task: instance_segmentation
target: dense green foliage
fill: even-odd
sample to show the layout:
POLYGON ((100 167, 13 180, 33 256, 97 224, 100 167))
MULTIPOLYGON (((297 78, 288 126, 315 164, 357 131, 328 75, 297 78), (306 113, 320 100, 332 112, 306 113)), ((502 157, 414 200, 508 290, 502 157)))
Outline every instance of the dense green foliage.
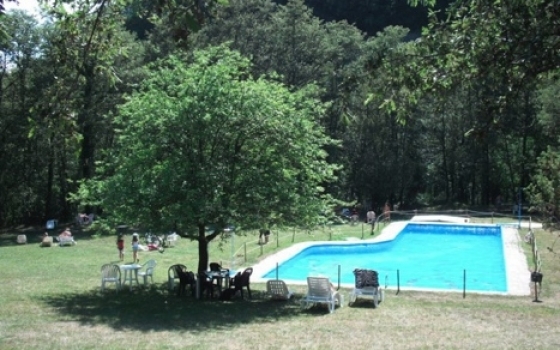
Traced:
MULTIPOLYGON (((97 168, 97 161, 121 154, 120 131, 128 130, 132 105, 125 96, 136 96, 146 89, 145 80, 153 81, 153 64, 172 56, 181 58, 197 49, 208 50, 224 44, 248 59, 245 77, 264 77, 303 99, 301 89, 312 84, 317 88, 309 102, 319 99, 323 103, 313 119, 329 138, 339 140, 342 147, 319 142, 329 163, 343 166, 335 171, 336 181, 320 184, 330 196, 377 210, 387 201, 409 208, 438 204, 455 205, 492 205, 497 198, 510 205, 517 201, 519 188, 524 188, 523 200, 553 217, 559 214, 560 203, 554 191, 558 146, 557 74, 560 62, 559 8, 557 1, 543 0, 447 1, 302 1, 238 0, 201 2, 190 0, 79 0, 71 1, 41 2, 50 21, 38 21, 18 13, 0 15, 5 37, 0 40, 0 225, 40 222, 52 217, 69 219, 78 211, 95 211, 111 217, 116 207, 68 200, 83 179, 99 179, 117 168, 97 168), (418 40, 410 41, 423 24, 424 30, 418 40), (116 107, 124 103, 129 109, 116 107)), ((159 227, 173 227, 176 211, 156 211, 131 205, 131 210, 117 218, 133 222, 135 212, 159 227)), ((199 137, 198 127, 180 118, 174 128, 185 131, 191 143, 199 137)), ((227 103, 213 101, 211 121, 219 124, 227 103)), ((166 110, 154 100, 148 105, 160 114, 142 115, 151 121, 163 118, 166 110)), ((244 118, 258 122, 256 111, 270 114, 270 105, 258 104, 244 118)), ((269 158, 252 157, 261 170, 274 164, 269 158)), ((286 193, 257 193, 260 197, 280 201, 286 193)), ((150 173, 151 162, 133 165, 141 173, 150 173)), ((134 189, 116 186, 112 201, 117 203, 122 191, 134 189)), ((234 133, 219 137, 248 134, 235 123, 234 133)), ((286 120, 281 126, 310 132, 286 120)), ((261 182, 242 180, 245 186, 258 188, 261 182)), ((164 84, 155 85, 152 92, 166 92, 164 84)), ((136 146, 151 150, 149 138, 136 146)), ((145 114, 146 106, 138 104, 135 114, 145 114)), ((251 167, 244 165, 243 175, 252 177, 251 167)), ((170 182, 164 185, 167 192, 178 185, 170 182)), ((160 149, 155 153, 167 157, 167 150, 160 149)), ((188 166, 202 169, 206 162, 188 166)), ((185 173, 186 181, 199 181, 185 173)), ((227 81, 220 80, 220 87, 229 86, 227 81)), ((275 184, 276 179, 259 178, 275 184)), ((158 199, 167 205, 174 201, 158 199)))
POLYGON ((95 179, 85 181, 80 188, 79 201, 102 207, 113 227, 120 222, 129 222, 158 230, 171 229, 198 240, 200 256, 199 271, 205 271, 208 264, 206 245, 232 223, 239 227, 251 228, 292 223, 314 224, 318 213, 325 212, 329 203, 321 185, 332 181, 335 167, 325 162, 326 154, 323 148, 333 143, 316 123, 323 110, 312 85, 300 91, 291 92, 282 85, 264 78, 254 79, 248 74, 249 61, 221 46, 207 51, 196 51, 192 63, 173 56, 152 65, 150 72, 137 92, 126 98, 126 103, 120 107, 115 118, 116 142, 100 164, 99 173, 95 179), (206 233, 208 226, 214 227, 214 232, 206 233))

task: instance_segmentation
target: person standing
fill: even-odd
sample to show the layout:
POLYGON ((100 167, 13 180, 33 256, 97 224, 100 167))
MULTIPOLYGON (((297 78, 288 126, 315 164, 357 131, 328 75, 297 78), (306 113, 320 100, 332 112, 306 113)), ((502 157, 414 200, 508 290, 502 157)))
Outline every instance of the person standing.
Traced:
POLYGON ((139 243, 139 235, 136 233, 134 233, 132 237, 132 245, 133 259, 133 263, 138 263, 139 261, 138 257, 139 243))
POLYGON ((375 223, 376 215, 374 211, 373 210, 371 210, 366 213, 367 218, 367 223, 369 224, 373 224, 375 223))
POLYGON ((118 236, 116 244, 117 244, 117 248, 119 252, 119 257, 120 261, 123 261, 124 259, 124 237, 122 233, 119 233, 118 236))
POLYGON ((386 201, 383 209, 384 219, 386 221, 390 221, 391 207, 389 201, 386 201))

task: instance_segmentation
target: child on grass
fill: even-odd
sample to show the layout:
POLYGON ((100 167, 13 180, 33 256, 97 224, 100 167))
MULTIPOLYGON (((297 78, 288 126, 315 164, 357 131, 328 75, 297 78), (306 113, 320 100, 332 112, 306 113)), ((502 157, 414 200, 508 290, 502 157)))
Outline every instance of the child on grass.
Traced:
POLYGON ((138 257, 139 243, 139 235, 136 233, 134 233, 132 237, 132 245, 133 257, 133 261, 134 263, 138 263, 139 261, 138 257))
POLYGON ((124 237, 122 233, 119 233, 116 244, 117 244, 117 248, 119 252, 119 257, 120 261, 123 261, 124 259, 124 237))

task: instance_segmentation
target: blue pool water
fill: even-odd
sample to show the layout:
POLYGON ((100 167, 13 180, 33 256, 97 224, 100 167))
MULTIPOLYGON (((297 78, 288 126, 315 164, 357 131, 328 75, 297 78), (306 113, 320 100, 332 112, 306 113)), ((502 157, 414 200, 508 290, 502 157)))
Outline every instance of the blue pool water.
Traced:
MULTIPOLYGON (((397 270, 401 287, 415 289, 463 290, 464 270, 466 270, 466 289, 470 291, 493 292, 507 292, 507 286, 501 227, 497 226, 409 223, 392 241, 373 243, 351 243, 340 245, 325 243, 308 247, 278 267, 278 277, 286 280, 305 281, 307 276, 315 276, 320 275, 329 277, 333 283, 337 283, 340 265, 340 284, 354 284, 354 276, 351 272, 356 268, 364 268, 378 270, 382 286, 386 282, 394 289, 397 284, 397 270)), ((276 278, 276 268, 267 273, 263 278, 276 278)))

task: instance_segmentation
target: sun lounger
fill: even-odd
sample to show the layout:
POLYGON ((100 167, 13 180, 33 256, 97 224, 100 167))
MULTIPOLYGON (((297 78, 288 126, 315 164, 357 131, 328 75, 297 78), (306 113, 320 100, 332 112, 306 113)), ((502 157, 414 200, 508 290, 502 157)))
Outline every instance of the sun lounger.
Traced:
POLYGON ((308 277, 307 280, 308 288, 308 292, 301 301, 301 308, 308 308, 316 304, 327 304, 330 313, 334 312, 336 305, 342 307, 344 302, 343 295, 336 291, 328 278, 324 277, 308 277))
POLYGON ((58 242, 60 247, 76 245, 76 242, 75 242, 73 237, 71 236, 58 236, 56 238, 58 242))
POLYGON ((292 298, 293 292, 289 290, 286 284, 283 280, 268 280, 267 283, 267 293, 271 298, 273 300, 288 300, 292 298))
POLYGON ((350 295, 350 299, 349 304, 350 306, 356 301, 357 297, 363 296, 372 298, 374 307, 377 307, 379 303, 383 300, 383 290, 379 289, 378 272, 373 270, 359 269, 355 269, 353 272, 355 276, 355 287, 350 295))

